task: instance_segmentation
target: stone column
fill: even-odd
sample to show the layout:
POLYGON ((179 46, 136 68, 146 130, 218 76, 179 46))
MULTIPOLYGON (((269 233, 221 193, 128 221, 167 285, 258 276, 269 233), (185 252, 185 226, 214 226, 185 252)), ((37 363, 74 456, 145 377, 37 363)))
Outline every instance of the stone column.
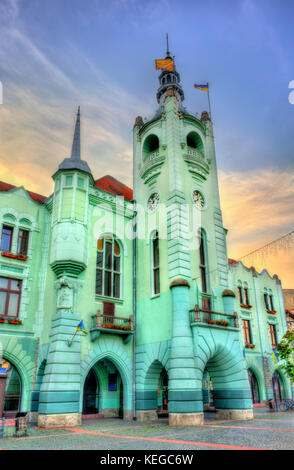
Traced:
POLYGON ((81 424, 81 416, 79 412, 80 390, 80 333, 77 334, 72 342, 70 342, 76 330, 77 325, 80 319, 77 314, 72 313, 74 292, 77 287, 77 280, 64 277, 57 281, 55 285, 57 289, 57 313, 53 316, 50 337, 50 345, 39 398, 39 408, 38 425, 42 427, 55 427, 69 425, 77 425, 81 424))
POLYGON ((190 324, 189 311, 189 292, 190 284, 184 279, 180 278, 173 281, 170 286, 172 292, 173 326, 169 367, 168 401, 169 413, 169 425, 176 426, 198 425, 203 422, 202 385, 200 381, 196 379, 196 370, 193 349, 192 333, 190 324))

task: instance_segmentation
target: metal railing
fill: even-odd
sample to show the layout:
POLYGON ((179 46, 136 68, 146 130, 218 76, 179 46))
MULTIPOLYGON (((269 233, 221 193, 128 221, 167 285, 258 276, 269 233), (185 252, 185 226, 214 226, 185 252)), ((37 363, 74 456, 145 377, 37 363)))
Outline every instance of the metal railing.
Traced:
POLYGON ((239 328, 238 316, 236 312, 233 314, 228 314, 211 310, 201 309, 196 303, 194 309, 190 310, 191 316, 191 323, 206 323, 211 325, 224 326, 229 326, 239 328), (221 317, 227 318, 227 320, 221 317))
POLYGON ((108 329, 106 328, 124 331, 133 331, 133 316, 125 317, 106 315, 99 311, 94 315, 92 315, 93 322, 92 324, 92 328, 103 328, 108 329))

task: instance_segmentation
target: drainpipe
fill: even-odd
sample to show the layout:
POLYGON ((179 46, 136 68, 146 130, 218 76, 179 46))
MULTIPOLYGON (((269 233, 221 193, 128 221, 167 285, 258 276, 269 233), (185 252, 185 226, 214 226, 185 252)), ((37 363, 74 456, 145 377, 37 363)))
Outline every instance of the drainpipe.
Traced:
POLYGON ((136 216, 137 218, 136 209, 136 202, 134 199, 134 209, 135 215, 133 219, 133 326, 134 330, 133 339, 133 420, 137 420, 136 413, 136 263, 137 255, 136 248, 137 250, 137 245, 136 241, 137 237, 136 231, 137 225, 136 216))

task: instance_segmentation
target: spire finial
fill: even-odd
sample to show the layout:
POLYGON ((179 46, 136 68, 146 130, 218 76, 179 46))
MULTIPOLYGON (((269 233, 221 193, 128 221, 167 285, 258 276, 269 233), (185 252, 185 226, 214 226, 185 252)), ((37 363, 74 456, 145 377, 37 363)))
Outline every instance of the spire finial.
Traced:
POLYGON ((166 37, 167 49, 166 56, 169 57, 170 56, 169 45, 168 37, 168 33, 167 32, 166 37))
POLYGON ((80 155, 80 107, 79 105, 78 109, 75 127, 73 142, 72 146, 71 159, 74 160, 80 160, 81 156, 80 155))

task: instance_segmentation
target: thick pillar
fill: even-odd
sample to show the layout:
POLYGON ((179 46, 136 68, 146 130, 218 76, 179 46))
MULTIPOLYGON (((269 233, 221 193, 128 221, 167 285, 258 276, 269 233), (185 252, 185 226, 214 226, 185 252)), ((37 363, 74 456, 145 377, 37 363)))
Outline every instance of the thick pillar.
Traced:
POLYGON ((196 378, 196 370, 193 349, 192 333, 189 318, 189 283, 183 279, 177 279, 172 282, 170 286, 172 293, 173 327, 169 368, 168 404, 169 408, 169 424, 174 426, 200 425, 203 421, 202 389, 196 378))
POLYGON ((58 290, 57 305, 57 312, 52 319, 52 323, 50 337, 50 345, 39 398, 39 408, 38 425, 42 427, 55 427, 69 425, 77 425, 81 424, 81 416, 79 412, 80 388, 80 333, 77 333, 73 341, 71 340, 75 332, 80 319, 78 315, 72 313, 73 299, 73 288, 76 281, 65 277, 57 281, 56 286, 58 290))
POLYGON ((3 414, 4 405, 5 401, 5 392, 6 384, 7 374, 0 374, 0 419, 2 418, 3 414))

